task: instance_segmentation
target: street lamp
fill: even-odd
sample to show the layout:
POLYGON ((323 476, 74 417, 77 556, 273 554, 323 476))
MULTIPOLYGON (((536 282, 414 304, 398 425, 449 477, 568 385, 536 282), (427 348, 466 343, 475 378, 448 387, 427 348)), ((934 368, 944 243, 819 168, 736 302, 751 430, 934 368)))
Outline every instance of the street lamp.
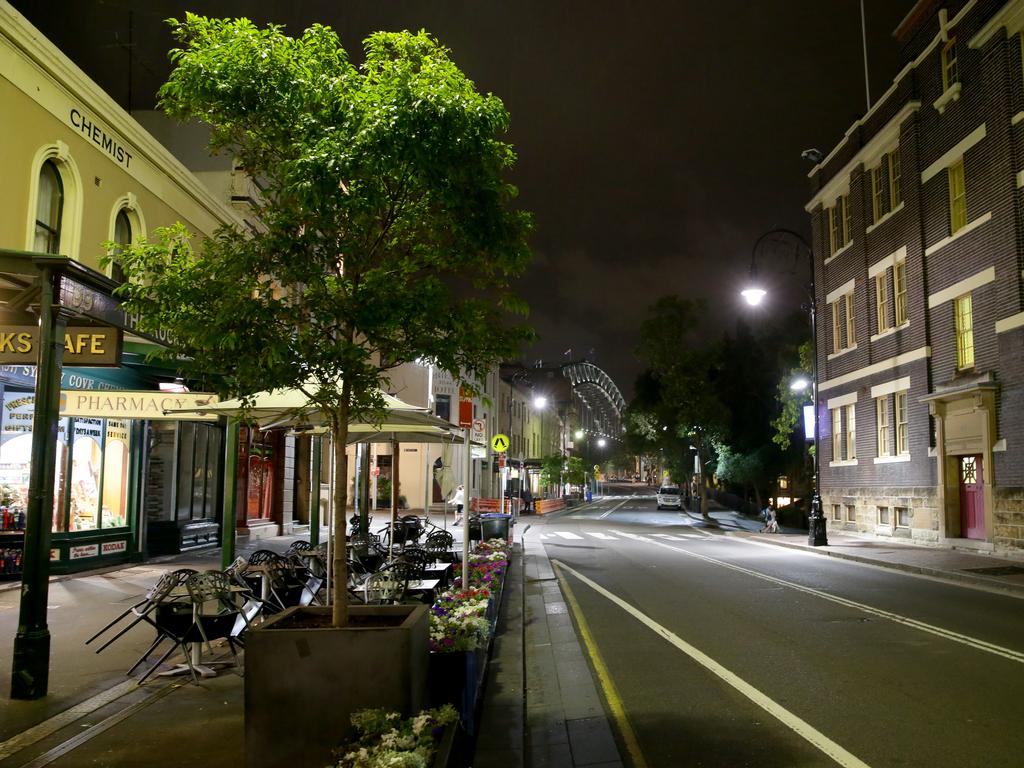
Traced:
POLYGON ((809 520, 808 545, 813 546, 824 546, 828 545, 826 524, 820 494, 820 458, 819 443, 820 431, 818 409, 818 386, 817 365, 818 361, 815 274, 814 256, 811 247, 799 233, 785 228, 777 228, 761 235, 755 242, 751 253, 750 284, 741 294, 750 306, 758 306, 768 293, 758 284, 756 262, 759 248, 769 239, 791 238, 802 247, 807 256, 809 268, 809 279, 807 300, 804 306, 809 316, 811 340, 811 396, 813 408, 814 455, 813 464, 813 484, 809 520))

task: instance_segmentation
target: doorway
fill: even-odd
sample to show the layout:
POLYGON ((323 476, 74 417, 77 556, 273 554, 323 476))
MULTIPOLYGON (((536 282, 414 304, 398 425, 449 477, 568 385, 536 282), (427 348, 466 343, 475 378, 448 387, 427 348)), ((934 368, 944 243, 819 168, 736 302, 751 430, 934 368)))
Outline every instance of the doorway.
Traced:
POLYGON ((983 457, 979 454, 958 457, 961 530, 963 537, 971 539, 985 539, 985 521, 983 471, 983 457))

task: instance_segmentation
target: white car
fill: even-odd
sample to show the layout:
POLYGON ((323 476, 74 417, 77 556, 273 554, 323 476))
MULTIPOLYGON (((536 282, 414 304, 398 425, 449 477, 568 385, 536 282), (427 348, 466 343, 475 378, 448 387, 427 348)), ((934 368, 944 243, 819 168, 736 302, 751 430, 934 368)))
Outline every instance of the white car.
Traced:
POLYGON ((657 493, 657 509, 660 510, 666 507, 672 507, 681 510, 682 506, 682 498, 679 486, 662 486, 657 493))

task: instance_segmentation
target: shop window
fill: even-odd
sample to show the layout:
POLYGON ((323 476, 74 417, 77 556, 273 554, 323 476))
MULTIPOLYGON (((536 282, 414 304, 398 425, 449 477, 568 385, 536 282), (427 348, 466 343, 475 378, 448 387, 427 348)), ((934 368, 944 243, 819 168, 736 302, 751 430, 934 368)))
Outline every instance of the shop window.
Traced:
POLYGON ((110 527, 123 527, 127 525, 127 500, 129 455, 129 425, 127 421, 112 419, 106 420, 102 484, 101 526, 105 528, 110 527))
MULTIPOLYGON (((54 500, 51 530, 56 533, 77 532, 126 526, 130 446, 130 438, 127 421, 78 418, 59 420, 55 456, 54 500)), ((31 392, 8 390, 4 392, 2 424, 0 428, 0 482, 9 489, 18 507, 27 503, 31 461, 34 396, 31 392)))
POLYGON ((34 243, 34 250, 41 253, 56 254, 60 252, 60 240, 64 203, 64 192, 63 183, 56 164, 53 160, 47 160, 41 165, 38 183, 34 243))
POLYGON ((99 509, 100 491, 100 475, 102 460, 103 421, 99 419, 78 418, 73 421, 69 497, 69 523, 68 528, 70 532, 95 529, 100 527, 99 509))

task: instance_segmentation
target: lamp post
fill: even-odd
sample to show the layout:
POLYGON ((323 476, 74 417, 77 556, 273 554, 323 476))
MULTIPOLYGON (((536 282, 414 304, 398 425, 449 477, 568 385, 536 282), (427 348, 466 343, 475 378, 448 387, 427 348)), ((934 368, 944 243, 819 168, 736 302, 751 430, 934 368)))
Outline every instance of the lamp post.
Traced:
POLYGON ((814 255, 810 246, 800 234, 790 229, 776 228, 761 235, 755 242, 751 254, 750 277, 750 285, 742 291, 743 298, 752 306, 759 305, 767 293, 758 282, 756 261, 759 248, 766 241, 772 238, 789 237, 796 241, 806 253, 808 259, 809 277, 807 300, 805 306, 809 316, 811 340, 811 392, 813 411, 814 452, 813 463, 813 483, 810 510, 808 544, 812 546, 828 546, 827 533, 820 494, 820 458, 819 443, 820 431, 818 407, 818 381, 817 368, 818 362, 815 275, 814 255))

